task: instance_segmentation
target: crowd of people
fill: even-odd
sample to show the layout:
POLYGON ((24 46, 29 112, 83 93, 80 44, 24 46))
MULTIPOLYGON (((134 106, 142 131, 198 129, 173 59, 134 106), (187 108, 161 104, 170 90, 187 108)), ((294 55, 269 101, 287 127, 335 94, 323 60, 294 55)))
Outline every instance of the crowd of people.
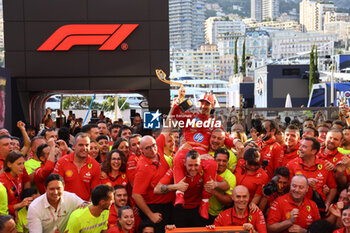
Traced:
POLYGON ((20 138, 14 137, 4 128, 0 129, 0 232, 64 233, 83 232, 119 232, 158 233, 182 227, 205 227, 209 230, 221 226, 241 226, 247 231, 263 233, 294 232, 350 232, 350 145, 349 108, 341 106, 338 120, 308 118, 301 122, 295 120, 283 123, 278 120, 257 118, 250 129, 234 120, 234 112, 213 116, 214 97, 209 93, 200 98, 198 110, 184 111, 180 106, 186 92, 179 90, 179 96, 174 102, 166 121, 186 122, 179 128, 165 127, 158 131, 144 130, 140 114, 134 117, 130 127, 120 122, 113 122, 101 115, 97 121, 82 125, 82 119, 77 119, 71 114, 56 126, 48 111, 43 120, 44 125, 38 133, 35 128, 18 121, 17 126, 21 134, 20 138), (216 124, 203 124, 212 120, 216 124))

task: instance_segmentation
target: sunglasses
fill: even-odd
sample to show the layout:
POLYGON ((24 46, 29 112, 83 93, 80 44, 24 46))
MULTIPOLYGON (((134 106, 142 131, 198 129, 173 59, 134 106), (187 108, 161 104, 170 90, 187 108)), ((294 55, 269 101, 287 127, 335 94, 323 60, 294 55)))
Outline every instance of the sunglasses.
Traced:
POLYGON ((19 196, 18 192, 17 191, 15 186, 12 186, 11 188, 11 192, 12 191, 16 193, 14 194, 17 199, 19 196))

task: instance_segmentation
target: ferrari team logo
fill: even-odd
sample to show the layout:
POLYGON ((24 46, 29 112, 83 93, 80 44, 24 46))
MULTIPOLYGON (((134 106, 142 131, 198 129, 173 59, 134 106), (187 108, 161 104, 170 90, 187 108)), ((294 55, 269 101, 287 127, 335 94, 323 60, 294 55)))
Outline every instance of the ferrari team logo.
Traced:
POLYGON ((73 171, 69 170, 67 170, 65 174, 67 177, 71 177, 73 175, 73 171))

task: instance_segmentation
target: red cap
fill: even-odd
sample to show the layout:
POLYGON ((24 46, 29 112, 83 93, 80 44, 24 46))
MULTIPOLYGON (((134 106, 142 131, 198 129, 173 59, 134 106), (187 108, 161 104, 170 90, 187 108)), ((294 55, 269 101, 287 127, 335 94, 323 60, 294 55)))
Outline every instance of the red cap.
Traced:
POLYGON ((211 93, 209 94, 210 93, 207 93, 203 94, 199 100, 200 101, 204 100, 205 101, 209 102, 210 104, 214 104, 214 98, 212 94, 211 93))

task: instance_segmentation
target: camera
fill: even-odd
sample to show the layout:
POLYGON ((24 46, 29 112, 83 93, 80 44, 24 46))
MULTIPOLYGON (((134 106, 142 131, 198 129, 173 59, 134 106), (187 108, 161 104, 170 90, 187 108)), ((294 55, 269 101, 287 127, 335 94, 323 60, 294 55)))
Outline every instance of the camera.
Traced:
POLYGON ((266 196, 269 196, 278 191, 278 185, 277 183, 279 180, 280 179, 279 176, 274 176, 268 184, 264 187, 263 192, 266 196))
POLYGON ((264 171, 267 166, 269 162, 268 160, 263 160, 261 164, 261 165, 263 169, 264 171))

